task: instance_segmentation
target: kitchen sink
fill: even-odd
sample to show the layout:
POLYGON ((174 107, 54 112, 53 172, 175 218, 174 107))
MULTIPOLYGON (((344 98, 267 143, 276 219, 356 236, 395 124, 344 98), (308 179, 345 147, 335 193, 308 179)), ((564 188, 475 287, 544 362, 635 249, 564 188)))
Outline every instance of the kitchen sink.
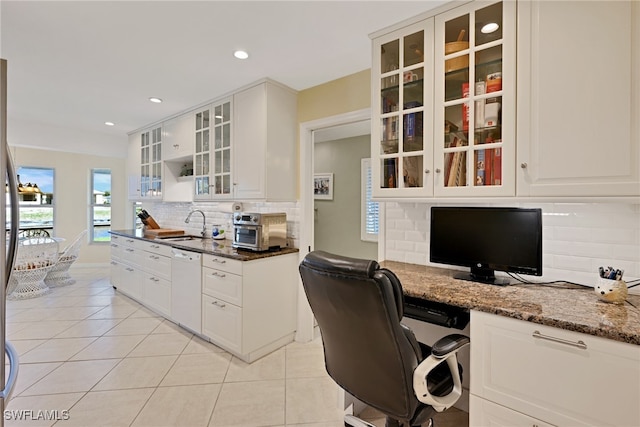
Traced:
POLYGON ((185 241, 198 240, 202 240, 203 238, 199 236, 189 235, 185 235, 181 236, 176 236, 158 237, 158 239, 165 241, 174 242, 185 241))

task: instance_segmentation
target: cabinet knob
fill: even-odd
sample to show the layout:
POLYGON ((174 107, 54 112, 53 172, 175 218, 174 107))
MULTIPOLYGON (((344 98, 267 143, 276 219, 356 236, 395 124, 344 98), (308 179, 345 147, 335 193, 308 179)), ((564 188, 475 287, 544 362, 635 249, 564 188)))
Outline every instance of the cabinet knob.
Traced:
POLYGON ((179 149, 179 144, 173 144, 173 147, 177 149, 178 147, 179 149))
POLYGON ((425 171, 425 174, 429 174, 430 172, 429 168, 428 170, 427 168, 425 171))
POLYGON ((520 167, 523 169, 526 169, 528 165, 526 162, 522 162, 524 163, 521 163, 520 167))
POLYGON ((441 173, 441 169, 440 168, 436 168, 435 171, 437 173, 441 173))

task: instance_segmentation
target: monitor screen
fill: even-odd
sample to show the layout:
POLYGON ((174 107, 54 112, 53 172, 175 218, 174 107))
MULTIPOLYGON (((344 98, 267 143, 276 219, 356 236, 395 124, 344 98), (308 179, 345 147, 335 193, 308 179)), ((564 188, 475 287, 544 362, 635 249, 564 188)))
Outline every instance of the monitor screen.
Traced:
POLYGON ((430 245, 430 262, 467 267, 471 268, 468 279, 504 285, 504 280, 495 279, 495 270, 538 276, 542 276, 542 209, 507 208, 503 207, 431 207, 430 245))

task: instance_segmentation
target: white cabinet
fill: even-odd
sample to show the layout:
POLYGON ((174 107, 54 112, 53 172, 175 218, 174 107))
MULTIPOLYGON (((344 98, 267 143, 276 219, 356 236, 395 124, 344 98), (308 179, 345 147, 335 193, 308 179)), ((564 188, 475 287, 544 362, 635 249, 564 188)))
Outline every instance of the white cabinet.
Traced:
MULTIPOLYGON (((510 410, 552 425, 566 426, 640 426, 640 386, 640 346, 481 312, 471 311, 471 375, 470 390, 472 397, 499 405, 510 410)), ((479 422, 496 416, 493 410, 489 410, 493 415, 473 412, 483 411, 491 405, 476 401, 471 408, 470 419, 479 421, 476 425, 493 425, 479 422)), ((510 413, 513 417, 504 419, 513 420, 515 426, 516 414, 510 413)))
POLYGON ((515 32, 516 10, 515 2, 472 2, 391 32, 379 32, 373 38, 372 97, 372 166, 373 196, 377 198, 466 197, 502 196, 515 194, 515 129, 516 45, 515 32), (498 29, 487 33, 480 31, 488 23, 495 23, 498 29))
POLYGON ((518 196, 636 196, 640 195, 640 20, 640 3, 633 1, 603 1, 555 2, 518 2, 518 159, 518 196))
POLYGON ((484 399, 471 395, 469 399, 470 406, 469 415, 469 426, 513 427, 553 427, 552 425, 541 421, 484 399))
POLYGON ((141 302, 153 310, 167 317, 171 317, 171 259, 169 246, 139 240, 136 243, 138 249, 144 251, 140 254, 143 259, 141 278, 143 290, 141 302))
POLYGON ((162 126, 157 126, 141 132, 140 137, 140 197, 143 199, 160 199, 162 196, 162 126))
POLYGON ((203 258, 202 319, 202 333, 215 344, 229 351, 246 362, 250 362, 292 341, 296 325, 297 254, 288 254, 248 261, 239 261, 205 254, 203 258))
POLYGON ((296 149, 297 109, 297 95, 295 91, 269 80, 236 93, 233 98, 234 117, 233 124, 233 174, 234 198, 241 200, 295 200, 297 189, 297 162, 296 149))
POLYGON ((128 189, 128 200, 133 201, 137 201, 141 199, 140 186, 140 169, 141 153, 140 146, 141 132, 137 132, 129 135, 126 165, 128 189))
POLYGON ((195 118, 193 113, 190 112, 163 122, 163 139, 162 143, 163 149, 163 157, 165 161, 179 161, 183 160, 192 163, 194 150, 194 140, 195 118))
POLYGON ((112 235, 111 238, 111 260, 112 264, 111 271, 112 276, 111 281, 112 285, 116 286, 117 290, 137 300, 141 299, 143 294, 141 270, 140 265, 141 261, 140 252, 135 246, 135 239, 112 235))

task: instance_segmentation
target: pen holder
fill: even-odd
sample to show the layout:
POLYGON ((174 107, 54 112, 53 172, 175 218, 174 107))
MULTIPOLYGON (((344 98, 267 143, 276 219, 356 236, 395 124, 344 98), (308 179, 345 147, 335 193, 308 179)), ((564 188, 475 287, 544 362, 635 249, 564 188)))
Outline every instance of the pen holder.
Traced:
POLYGON ((602 278, 598 278, 594 290, 595 292, 602 301, 615 304, 623 304, 628 295, 628 291, 626 282, 622 280, 614 280, 602 278))

